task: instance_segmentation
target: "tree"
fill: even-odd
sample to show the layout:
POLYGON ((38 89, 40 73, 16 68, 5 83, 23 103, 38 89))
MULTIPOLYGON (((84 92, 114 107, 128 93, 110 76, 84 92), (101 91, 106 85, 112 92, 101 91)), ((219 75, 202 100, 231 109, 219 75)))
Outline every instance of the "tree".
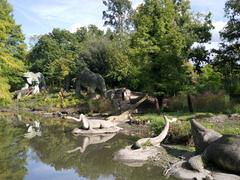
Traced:
POLYGON ((75 63, 73 63, 77 56, 78 51, 77 47, 77 39, 74 38, 73 34, 66 30, 54 29, 51 33, 41 36, 39 40, 31 50, 28 56, 28 62, 30 66, 32 71, 37 72, 42 72, 46 76, 47 84, 52 85, 58 86, 62 85, 65 76, 68 75, 75 63))
POLYGON ((163 94, 173 94, 178 91, 181 85, 183 70, 182 51, 186 45, 185 40, 182 35, 181 30, 178 26, 176 22, 177 15, 175 10, 174 5, 171 0, 165 0, 161 1, 155 0, 145 0, 145 3, 139 6, 134 15, 133 18, 134 23, 136 32, 134 34, 132 38, 132 44, 134 55, 138 57, 137 62, 133 62, 139 66, 139 73, 141 81, 139 86, 147 91, 158 95, 163 94))
POLYGON ((78 62, 86 66, 91 70, 96 73, 100 73, 104 77, 107 82, 108 86, 112 87, 122 85, 125 83, 127 78, 131 72, 131 68, 132 66, 127 55, 128 55, 128 40, 123 37, 120 42, 117 38, 112 38, 113 33, 109 30, 106 34, 97 36, 93 36, 89 30, 89 37, 84 41, 82 47, 82 51, 80 52, 78 62))
POLYGON ((202 68, 202 72, 197 79, 196 86, 197 91, 201 93, 207 91, 211 91, 209 92, 217 93, 221 88, 222 90, 222 74, 213 69, 214 68, 210 65, 207 65, 202 68))
POLYGON ((239 85, 240 77, 240 60, 239 62, 240 56, 240 31, 239 33, 240 25, 240 5, 238 0, 228 0, 225 4, 225 16, 230 19, 227 23, 227 24, 223 30, 220 34, 223 40, 224 40, 219 49, 212 51, 216 53, 216 56, 213 63, 214 67, 215 66, 222 72, 224 76, 225 88, 230 94, 239 94, 240 92, 240 83, 239 85))
POLYGON ((130 20, 130 15, 132 12, 131 2, 128 0, 103 0, 103 4, 107 7, 107 10, 103 11, 103 19, 105 20, 104 25, 109 25, 113 27, 116 33, 121 35, 128 30, 129 30, 130 20))
POLYGON ((176 1, 168 0, 145 0, 137 9, 133 17, 135 31, 132 37, 132 48, 131 52, 138 58, 134 62, 139 68, 138 72, 140 81, 139 80, 140 89, 144 89, 149 92, 154 92, 154 94, 163 95, 173 95, 184 88, 188 74, 186 64, 194 54, 195 58, 197 53, 193 54, 193 49, 191 48, 194 43, 201 43, 209 41, 211 37, 210 30, 212 29, 211 18, 211 14, 204 15, 190 13, 190 2, 187 0, 174 0, 176 1))
POLYGON ((191 60, 195 67, 195 69, 199 74, 201 71, 201 67, 206 64, 210 64, 209 52, 208 52, 203 44, 209 42, 211 39, 211 34, 210 30, 214 28, 212 24, 211 17, 211 13, 204 14, 198 13, 194 13, 190 12, 190 1, 188 0, 175 0, 175 7, 177 15, 177 23, 186 41, 185 53, 186 57, 187 58, 191 60))
POLYGON ((12 8, 9 3, 5 0, 1 0, 0 3, 0 78, 0 82, 1 86, 0 91, 0 104, 5 104, 9 102, 11 98, 9 90, 13 90, 18 89, 21 85, 22 81, 21 76, 25 69, 23 61, 25 57, 25 50, 24 37, 21 31, 20 26, 16 24, 13 18, 12 12, 12 8))

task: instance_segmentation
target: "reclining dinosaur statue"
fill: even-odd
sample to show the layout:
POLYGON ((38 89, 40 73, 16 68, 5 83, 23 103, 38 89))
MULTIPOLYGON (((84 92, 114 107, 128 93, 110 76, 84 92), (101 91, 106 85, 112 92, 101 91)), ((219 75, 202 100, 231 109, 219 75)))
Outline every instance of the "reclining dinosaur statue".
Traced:
POLYGON ((207 129, 200 124, 194 120, 192 120, 191 123, 192 133, 197 155, 189 159, 189 163, 192 167, 194 169, 200 172, 204 170, 204 165, 205 167, 207 162, 213 164, 221 169, 239 174, 240 172, 240 135, 222 135, 212 130, 208 129, 207 129))
POLYGON ((111 121, 99 120, 91 120, 87 119, 85 115, 84 114, 80 114, 79 119, 74 117, 68 116, 66 116, 67 119, 71 119, 76 121, 79 122, 80 122, 81 126, 80 125, 81 129, 87 130, 92 129, 100 129, 113 127, 115 126, 114 123, 110 122, 111 121))
POLYGON ((191 120, 191 129, 196 151, 195 152, 195 156, 191 156, 191 153, 187 153, 182 155, 180 160, 173 163, 168 167, 170 168, 165 169, 164 173, 167 177, 171 175, 179 179, 198 179, 221 180, 240 180, 240 176, 236 175, 237 174, 240 174, 240 135, 223 135, 210 129, 205 128, 199 123, 195 120, 191 120), (233 175, 232 173, 237 173, 233 175))
POLYGON ((142 166, 147 160, 156 156, 164 149, 160 146, 160 143, 164 140, 168 133, 169 127, 169 123, 174 122, 178 119, 174 118, 171 121, 168 117, 164 116, 165 121, 166 123, 164 128, 162 132, 157 136, 153 138, 146 138, 140 139, 132 145, 128 146, 127 146, 123 149, 120 150, 114 154, 114 160, 122 161, 125 164, 129 166, 134 166, 134 167, 138 166, 142 166))
POLYGON ((165 124, 165 126, 161 133, 157 136, 153 138, 144 138, 140 139, 134 143, 131 147, 133 149, 137 149, 142 148, 142 147, 147 145, 156 146, 160 145, 160 144, 166 137, 168 133, 169 129, 169 124, 176 121, 177 119, 178 118, 174 118, 170 120, 167 116, 164 116, 165 124))
POLYGON ((80 114, 79 118, 72 117, 70 116, 66 116, 65 118, 74 120, 78 122, 80 122, 80 130, 79 128, 75 128, 73 131, 74 134, 87 134, 85 133, 94 134, 98 134, 111 133, 115 133, 121 130, 121 128, 117 127, 116 124, 110 121, 95 119, 91 119, 93 120, 88 119, 85 115, 81 114, 80 114))

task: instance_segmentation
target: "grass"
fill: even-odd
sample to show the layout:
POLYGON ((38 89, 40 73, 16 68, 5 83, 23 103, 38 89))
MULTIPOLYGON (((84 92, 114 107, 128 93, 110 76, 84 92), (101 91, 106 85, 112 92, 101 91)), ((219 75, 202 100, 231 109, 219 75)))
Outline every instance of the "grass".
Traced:
MULTIPOLYGON (((206 119, 208 118, 215 115, 211 113, 167 113, 166 116, 177 117, 178 121, 174 123, 170 124, 169 134, 167 138, 167 141, 173 143, 178 143, 187 144, 191 143, 191 129, 190 120, 194 118, 194 119, 198 119, 201 124, 207 128, 212 129, 222 134, 229 134, 240 135, 240 121, 234 120, 227 120, 223 122, 210 122, 206 119)), ((151 126, 151 129, 154 134, 157 135, 161 132, 164 126, 165 125, 164 120, 162 115, 154 114, 147 114, 143 115, 139 115, 135 117, 138 121, 142 121, 149 122, 151 126)))
POLYGON ((73 107, 81 103, 81 100, 76 97, 73 92, 65 92, 64 95, 63 101, 61 101, 60 96, 59 97, 58 93, 42 93, 35 95, 24 97, 17 102, 16 102, 19 107, 31 108, 47 110, 47 111, 51 111, 52 108, 58 108, 62 107, 65 108, 69 107, 73 107))
POLYGON ((75 92, 64 92, 64 98, 61 99, 61 97, 58 92, 42 92, 42 93, 25 97, 24 97, 11 105, 14 107, 26 108, 31 109, 40 110, 48 112, 53 112, 58 111, 63 108, 67 109, 72 108, 72 110, 77 111, 81 110, 80 111, 85 114, 85 113, 89 114, 94 113, 100 113, 107 112, 112 110, 112 106, 111 101, 104 98, 97 99, 93 99, 91 98, 86 94, 81 94, 80 98, 76 97, 75 92))

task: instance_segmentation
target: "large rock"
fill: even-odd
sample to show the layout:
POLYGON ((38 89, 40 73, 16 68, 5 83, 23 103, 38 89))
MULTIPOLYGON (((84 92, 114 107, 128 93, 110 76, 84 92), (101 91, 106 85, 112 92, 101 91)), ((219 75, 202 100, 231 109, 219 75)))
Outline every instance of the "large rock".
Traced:
POLYGON ((76 93, 78 97, 80 95, 81 87, 88 89, 92 95, 93 94, 95 94, 97 90, 98 92, 99 90, 100 94, 105 95, 106 89, 105 81, 103 77, 99 74, 98 73, 94 73, 88 69, 86 67, 84 70, 80 72, 81 73, 77 76, 76 83, 76 93))

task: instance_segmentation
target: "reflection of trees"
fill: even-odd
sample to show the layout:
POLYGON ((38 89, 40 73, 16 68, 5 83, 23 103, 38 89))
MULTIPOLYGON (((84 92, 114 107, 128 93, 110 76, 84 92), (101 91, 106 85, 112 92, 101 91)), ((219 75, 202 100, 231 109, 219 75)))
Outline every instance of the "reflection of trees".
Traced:
MULTIPOLYGON (((74 137, 70 134, 68 134, 61 132, 55 132, 49 129, 44 129, 43 136, 35 139, 31 140, 30 144, 32 148, 37 154, 41 161, 52 166, 57 170, 66 169, 74 169, 80 176, 84 176, 92 179, 96 179, 100 176, 107 176, 112 175, 118 179, 131 179, 129 178, 141 179, 138 174, 138 171, 143 171, 142 174, 147 169, 135 168, 130 168, 118 162, 112 160, 114 151, 115 152, 124 146, 128 144, 128 137, 123 135, 118 135, 114 137, 110 140, 105 143, 99 144, 89 145, 84 153, 81 153, 78 151, 71 153, 67 153, 68 149, 73 149, 81 145, 82 137, 74 137)), ((161 171, 157 171, 159 175, 161 171)))
POLYGON ((23 179, 27 171, 25 167, 26 161, 26 153, 27 149, 26 142, 23 138, 24 130, 19 128, 14 127, 4 119, 0 118, 0 149, 0 179, 23 179))

